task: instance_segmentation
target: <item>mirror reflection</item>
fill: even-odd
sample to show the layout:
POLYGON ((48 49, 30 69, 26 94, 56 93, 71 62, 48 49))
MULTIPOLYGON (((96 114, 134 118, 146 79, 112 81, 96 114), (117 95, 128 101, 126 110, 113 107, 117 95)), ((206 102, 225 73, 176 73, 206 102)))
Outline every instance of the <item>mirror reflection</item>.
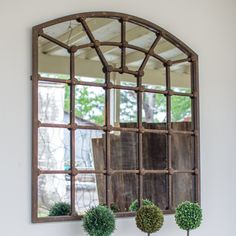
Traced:
MULTIPOLYGON (((130 204, 138 199, 139 184, 138 165, 140 156, 142 156, 142 165, 146 172, 143 176, 143 197, 152 201, 164 210, 168 210, 169 205, 168 200, 169 180, 167 171, 169 167, 168 156, 168 142, 167 133, 157 131, 167 131, 167 119, 168 115, 167 100, 167 89, 166 60, 176 61, 170 68, 170 87, 173 94, 170 99, 171 103, 171 128, 177 131, 192 131, 192 101, 190 96, 192 92, 191 73, 191 64, 187 59, 187 55, 177 47, 161 36, 153 52, 147 59, 141 80, 142 92, 139 91, 137 74, 146 57, 149 50, 158 36, 154 31, 132 22, 125 22, 125 49, 122 49, 121 24, 118 18, 88 17, 85 22, 95 40, 99 40, 98 49, 92 44, 84 27, 80 22, 73 20, 53 25, 44 29, 44 33, 50 37, 39 36, 38 45, 38 72, 40 76, 38 84, 38 119, 44 127, 39 127, 38 144, 38 169, 46 171, 38 176, 38 217, 45 217, 50 215, 50 210, 56 202, 67 203, 71 210, 71 179, 72 161, 71 156, 74 150, 75 160, 74 166, 78 172, 75 178, 75 210, 78 215, 82 215, 90 208, 99 204, 106 204, 106 192, 109 188, 111 208, 116 212, 129 212, 130 204), (73 45, 77 46, 74 65, 75 71, 74 100, 72 101, 70 78, 70 54, 67 49, 73 45), (106 78, 103 65, 98 54, 98 50, 102 53, 106 61, 114 69, 110 73, 110 80, 112 86, 109 90, 109 102, 106 96, 106 78), (81 126, 74 131, 74 144, 71 143, 72 129, 70 125, 72 108, 74 109, 76 125, 81 126), (107 186, 107 150, 109 150, 110 164, 109 168, 114 171, 110 180, 110 186, 107 186), (113 129, 107 134, 106 128, 108 119, 113 129), (138 131, 139 125, 145 129, 141 133, 141 140, 138 131), (122 67, 122 54, 125 58, 125 67, 122 67), (63 171, 59 175, 49 171, 63 171), (141 101, 137 98, 141 92, 141 101)), ((172 137, 172 168, 184 170, 194 169, 194 141, 191 135, 186 136, 177 134, 172 137)), ((173 175, 173 189, 174 207, 182 200, 194 200, 193 189, 193 178, 191 174, 178 174, 173 175), (188 190, 182 192, 183 188, 188 190)))

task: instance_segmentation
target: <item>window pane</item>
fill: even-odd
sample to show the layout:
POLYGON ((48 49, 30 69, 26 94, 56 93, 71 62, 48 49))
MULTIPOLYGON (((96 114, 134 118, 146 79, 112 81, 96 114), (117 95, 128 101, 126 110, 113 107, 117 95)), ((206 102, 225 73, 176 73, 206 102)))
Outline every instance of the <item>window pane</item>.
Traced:
POLYGON ((172 137, 172 164, 174 169, 181 170, 192 170, 194 167, 194 137, 190 135, 177 134, 173 134, 172 137))
POLYGON ((105 75, 103 71, 103 65, 100 60, 96 51, 94 48, 86 47, 87 48, 79 49, 75 54, 75 78, 79 81, 91 82, 100 83, 104 83, 105 81, 105 75))
POLYGON ((87 211, 91 208, 96 206, 100 204, 104 204, 105 202, 105 179, 104 175, 94 174, 78 174, 76 177, 76 209, 78 214, 80 215, 84 215, 86 211, 87 211))
POLYGON ((125 170, 136 169, 138 160, 137 156, 138 142, 138 137, 137 133, 133 132, 122 132, 116 131, 111 133, 111 139, 110 137, 111 143, 111 167, 112 169, 121 170, 125 170))
POLYGON ((191 114, 191 99, 190 97, 180 96, 171 96, 171 116, 172 128, 174 129, 187 130, 191 130, 192 115, 191 114))
POLYGON ((156 38, 156 34, 148 29, 144 28, 146 27, 141 26, 128 22, 126 24, 126 40, 129 44, 144 48, 144 49, 148 50, 151 46, 156 38))
POLYGON ((165 129, 166 127, 166 98, 165 96, 161 94, 149 93, 143 93, 143 103, 142 116, 143 126, 148 129, 152 128, 157 129, 165 129))
POLYGON ((99 130, 79 129, 77 130, 76 131, 76 142, 75 146, 76 164, 76 168, 79 170, 99 170, 103 171, 105 168, 105 135, 104 131, 99 130))
POLYGON ((137 95, 135 91, 127 90, 117 90, 112 89, 111 92, 112 96, 111 97, 111 124, 118 127, 123 127, 132 128, 137 126, 137 95))
POLYGON ((161 38, 161 39, 158 43, 154 50, 156 54, 157 54, 167 60, 173 60, 171 61, 183 59, 187 58, 187 55, 182 51, 174 45, 165 39, 163 38, 161 38))
POLYGON ((167 162, 166 143, 167 139, 166 135, 162 135, 154 133, 144 133, 143 136, 143 165, 145 169, 150 170, 155 170, 160 169, 158 170, 163 170, 167 168, 167 162))
POLYGON ((81 24, 76 20, 69 20, 71 21, 67 21, 47 27, 44 30, 45 33, 56 39, 61 42, 70 46, 75 45, 82 45, 90 42, 87 36, 86 32, 83 31, 83 28, 81 24))
POLYGON ((125 212, 129 211, 129 208, 132 202, 138 198, 138 176, 135 174, 116 174, 111 176, 111 184, 112 192, 111 190, 112 196, 111 201, 116 208, 119 212, 125 212))
POLYGON ((191 174, 185 173, 178 173, 173 175, 173 201, 174 207, 177 207, 181 202, 186 201, 194 202, 195 200, 194 196, 195 190, 194 191, 195 180, 195 176, 191 174))
POLYGON ((145 174, 143 178, 143 198, 146 199, 150 200, 159 207, 163 210, 166 210, 168 207, 168 175, 162 174, 145 174))
POLYGON ((119 85, 132 87, 136 87, 137 85, 137 78, 133 75, 125 73, 121 74, 117 72, 111 72, 111 80, 115 85, 119 85))
POLYGON ((188 62, 184 62, 186 63, 181 63, 173 65, 170 68, 170 69, 171 89, 176 92, 189 93, 191 93, 191 76, 190 63, 188 62))
POLYGON ((92 33, 96 40, 103 41, 109 41, 116 42, 120 42, 120 32, 121 26, 120 22, 116 19, 102 18, 87 18, 86 21, 92 33))
POLYGON ((144 75, 142 79, 142 82, 145 87, 145 88, 149 89, 164 90, 166 89, 166 70, 162 62, 153 57, 150 57, 144 69, 144 75))
POLYGON ((100 49, 108 64, 112 65, 115 68, 120 68, 121 62, 121 49, 119 47, 115 46, 100 46, 100 49))
POLYGON ((39 120, 43 123, 69 123, 70 116, 69 118, 70 102, 69 98, 70 96, 70 91, 68 86, 64 84, 60 83, 56 83, 46 82, 39 81, 38 94, 38 110, 39 120))
POLYGON ((104 118, 105 110, 105 93, 104 89, 99 87, 83 86, 76 86, 75 95, 75 107, 76 123, 79 125, 90 125, 92 126, 99 125, 103 126, 105 121, 104 118))
POLYGON ((126 66, 127 66, 129 70, 136 71, 138 70, 142 63, 145 57, 145 54, 144 53, 137 50, 127 48, 126 51, 126 66))
POLYGON ((39 37, 38 52, 38 73, 43 77, 54 77, 51 75, 55 75, 56 78, 63 79, 69 79, 70 77, 70 59, 69 54, 67 50, 41 37, 39 37), (56 75, 60 75, 61 76, 56 76, 56 75))
POLYGON ((57 170, 68 170, 70 166, 70 133, 68 129, 56 128, 39 128, 38 133, 38 164, 40 169, 57 170))
POLYGON ((68 175, 60 174, 55 175, 53 174, 49 174, 47 175, 43 174, 38 177, 38 217, 45 217, 49 216, 49 212, 52 207, 56 203, 62 202, 70 204, 70 184, 71 186, 70 178, 72 178, 68 175))

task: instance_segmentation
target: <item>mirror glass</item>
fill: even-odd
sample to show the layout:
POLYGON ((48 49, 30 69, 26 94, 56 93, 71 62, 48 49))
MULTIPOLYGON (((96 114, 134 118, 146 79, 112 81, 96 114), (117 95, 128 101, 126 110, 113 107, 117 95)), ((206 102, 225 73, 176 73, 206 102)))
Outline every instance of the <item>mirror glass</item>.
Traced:
POLYGON ((55 203, 60 202, 66 203, 75 211, 68 214, 82 216, 88 209, 99 204, 107 205, 106 195, 109 193, 111 207, 114 212, 123 213, 129 215, 131 203, 137 200, 140 186, 139 177, 143 182, 143 198, 151 200, 166 212, 173 211, 177 204, 185 200, 196 201, 195 182, 197 178, 190 172, 196 168, 194 145, 196 136, 192 135, 194 107, 192 95, 193 85, 192 80, 193 70, 186 51, 181 49, 181 43, 169 42, 164 36, 159 38, 159 30, 146 22, 141 23, 135 19, 126 21, 122 29, 120 16, 110 17, 95 14, 82 19, 65 21, 43 28, 43 32, 39 33, 37 48, 37 72, 40 76, 37 81, 37 94, 33 94, 37 100, 37 112, 36 116, 40 122, 36 125, 38 130, 36 158, 40 171, 34 169, 38 179, 37 216, 41 218, 49 217, 51 209, 55 203), (166 62, 169 60, 174 62, 170 67, 170 85, 167 89, 166 62), (70 46, 76 46, 75 58, 73 66, 70 56, 70 46), (141 171, 139 164, 141 159, 144 175, 139 175, 141 171), (106 76, 105 69, 109 64, 111 69, 106 76), (170 190, 173 197, 173 206, 170 205, 170 190), (170 96, 171 109, 168 109, 168 96, 170 96), (75 178, 71 178, 72 171, 76 171, 75 178), (175 131, 169 133, 168 127, 175 131), (172 168, 175 173, 168 173, 172 168), (107 175, 110 170, 111 176, 107 175))

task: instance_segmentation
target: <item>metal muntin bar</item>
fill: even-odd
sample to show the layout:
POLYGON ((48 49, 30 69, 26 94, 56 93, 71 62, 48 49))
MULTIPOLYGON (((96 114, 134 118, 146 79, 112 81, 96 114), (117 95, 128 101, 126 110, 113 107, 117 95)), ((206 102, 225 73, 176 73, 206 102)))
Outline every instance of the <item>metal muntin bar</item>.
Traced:
MULTIPOLYGON (((139 179, 138 192, 138 202, 139 206, 142 206, 143 194, 143 148, 142 143, 143 137, 142 130, 143 132, 142 119, 142 98, 142 93, 140 90, 138 91, 137 92, 137 101, 138 107, 137 111, 137 115, 138 131, 139 129, 138 136, 138 162, 139 176, 138 181, 139 179)), ((137 79, 137 87, 141 88, 140 87, 142 86, 142 77, 138 76, 137 79)))
MULTIPOLYGON (((110 207, 111 201, 111 193, 112 195, 111 188, 111 149, 110 130, 108 129, 110 126, 110 113, 111 115, 110 106, 110 99, 111 101, 110 94, 110 90, 107 86, 105 89, 105 126, 107 129, 105 135, 106 140, 105 144, 106 154, 106 194, 106 203, 108 207, 110 207)), ((106 72, 105 75, 106 84, 109 84, 110 82, 110 72, 106 72)))
MULTIPOLYGON (((71 168, 72 172, 71 179, 71 205, 72 215, 77 215, 75 207, 76 201, 76 181, 74 173, 76 170, 76 159, 75 148, 76 136, 75 131, 74 129, 70 129, 70 151, 71 157, 70 155, 71 161, 71 168)), ((70 85, 70 124, 72 127, 76 125, 75 118, 75 84, 73 83, 75 80, 75 54, 74 52, 70 52, 70 79, 72 82, 70 85)))
POLYGON ((71 49, 69 48, 71 47, 58 40, 42 32, 41 31, 40 36, 48 40, 53 43, 54 43, 59 46, 67 50, 71 49))
MULTIPOLYGON (((173 173, 172 166, 172 156, 171 151, 172 153, 171 140, 171 131, 172 133, 171 124, 171 97, 169 93, 166 96, 167 103, 166 101, 167 109, 166 107, 167 113, 167 128, 169 132, 167 136, 167 147, 168 165, 169 172, 168 177, 168 208, 171 209, 173 208, 173 195, 172 197, 173 190, 173 186, 172 171, 173 173)), ((171 90, 170 75, 170 66, 168 65, 166 65, 166 90, 169 91, 171 90)))
POLYGON ((100 48, 99 49, 100 42, 95 39, 85 20, 84 18, 80 18, 78 19, 77 19, 82 25, 90 40, 94 45, 95 51, 96 49, 97 54, 101 61, 104 67, 107 67, 108 65, 108 64, 100 48))
POLYGON ((121 67, 123 71, 126 66, 126 21, 125 21, 122 19, 120 20, 121 24, 121 67))
POLYGON ((154 49, 160 40, 161 39, 161 35, 159 34, 156 39, 155 39, 153 43, 148 51, 148 52, 145 57, 140 67, 139 68, 139 72, 142 72, 144 69, 150 57, 150 56, 154 54, 154 49))

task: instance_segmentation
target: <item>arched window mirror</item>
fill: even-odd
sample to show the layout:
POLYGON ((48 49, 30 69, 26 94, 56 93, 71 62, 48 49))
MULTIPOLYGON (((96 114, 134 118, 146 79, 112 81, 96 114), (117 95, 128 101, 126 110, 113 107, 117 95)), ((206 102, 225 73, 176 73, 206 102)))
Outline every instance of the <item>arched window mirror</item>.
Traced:
POLYGON ((118 216, 131 216, 135 214, 129 210, 130 204, 137 199, 140 205, 143 199, 149 199, 159 206, 165 213, 173 213, 176 205, 185 200, 200 202, 199 151, 198 64, 198 57, 189 47, 162 28, 146 20, 125 14, 110 12, 90 12, 68 16, 47 22, 33 27, 33 71, 32 75, 33 87, 33 203, 32 217, 33 222, 60 221, 81 219, 85 211, 98 204, 105 204, 115 211, 118 216), (70 209, 69 215, 50 216, 50 209, 58 202, 67 203, 70 209))

